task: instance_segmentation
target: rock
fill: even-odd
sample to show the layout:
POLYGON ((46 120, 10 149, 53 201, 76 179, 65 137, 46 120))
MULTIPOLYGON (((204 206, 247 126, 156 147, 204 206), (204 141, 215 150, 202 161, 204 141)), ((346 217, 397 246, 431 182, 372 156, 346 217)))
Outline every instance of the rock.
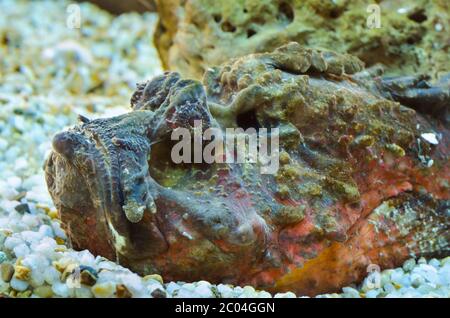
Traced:
POLYGON ((141 278, 137 275, 133 273, 134 274, 129 274, 125 276, 123 276, 121 280, 123 284, 124 284, 134 297, 148 297, 146 286, 144 284, 141 278))
POLYGON ((210 287, 211 286, 209 286, 205 284, 200 284, 194 289, 194 293, 198 295, 201 298, 213 298, 214 296, 214 295, 210 287))
POLYGON ((252 286, 245 286, 241 295, 240 294, 240 298, 255 298, 257 294, 255 290, 252 286))
POLYGON ((17 258, 19 258, 24 257, 30 253, 30 251, 29 247, 25 244, 20 244, 16 246, 15 246, 13 250, 14 253, 17 258))
POLYGON ((78 269, 80 272, 80 279, 81 283, 88 286, 94 286, 98 278, 98 274, 97 274, 96 270, 89 266, 85 266, 83 265, 78 268, 78 269))
POLYGON ((46 282, 50 285, 52 285, 55 283, 60 281, 60 278, 61 274, 56 268, 52 267, 48 267, 44 272, 44 278, 46 282))
POLYGON ((434 258, 432 259, 427 263, 437 269, 439 269, 440 265, 440 261, 434 258))
POLYGON ((427 264, 427 262, 425 258, 424 257, 420 257, 418 261, 416 262, 420 265, 423 264, 427 264))
POLYGON ((186 284, 185 284, 177 291, 176 295, 174 294, 173 293, 173 297, 178 298, 199 298, 200 296, 201 295, 197 295, 194 291, 195 290, 188 287, 190 286, 185 287, 186 284))
POLYGON ((93 297, 93 295, 91 289, 91 288, 83 286, 79 287, 81 288, 75 288, 75 297, 80 298, 89 298, 93 297))
POLYGON ((116 286, 116 296, 119 298, 132 298, 132 294, 131 293, 124 284, 120 284, 116 286))
POLYGON ((172 295, 177 292, 181 288, 177 283, 173 282, 169 282, 166 286, 166 291, 171 295, 172 295))
POLYGON ((163 280, 161 276, 157 274, 153 274, 151 275, 147 275, 143 277, 143 279, 144 281, 149 280, 155 280, 161 283, 162 284, 164 284, 163 280))
POLYGON ((1 264, 7 261, 8 259, 5 253, 1 251, 0 252, 0 264, 1 264))
POLYGON ((425 278, 420 275, 416 273, 412 273, 410 277, 411 277, 411 283, 413 287, 417 288, 421 286, 421 285, 425 283, 425 278))
POLYGON ((93 294, 96 298, 111 298, 116 290, 116 286, 113 283, 109 282, 97 284, 92 287, 91 290, 93 294))
POLYGON ((409 6, 403 14, 399 14, 397 10, 404 10, 404 3, 382 2, 378 3, 383 16, 382 27, 375 32, 368 27, 356 28, 348 27, 352 25, 366 25, 369 17, 367 2, 361 0, 340 2, 334 1, 299 0, 285 1, 262 0, 258 2, 217 0, 205 6, 201 0, 156 0, 160 19, 155 33, 154 40, 165 68, 179 72, 184 76, 200 79, 210 65, 218 65, 230 59, 253 53, 266 52, 294 40, 307 47, 316 47, 331 48, 341 53, 348 52, 357 56, 369 65, 379 62, 386 64, 388 73, 398 75, 417 71, 435 76, 440 72, 448 72, 446 52, 432 49, 434 43, 444 43, 444 33, 433 28, 436 22, 448 30, 450 21, 447 8, 443 3, 433 2, 422 2, 409 6), (416 58, 413 52, 417 49, 427 53, 432 58, 422 57, 416 58), (424 16, 427 20, 418 22, 415 16, 424 16), (373 54, 373 47, 377 47, 379 54, 373 54))
POLYGON ((342 289, 344 296, 344 297, 353 298, 361 298, 360 293, 355 289, 351 287, 345 287, 342 289))
POLYGON ((10 282, 11 288, 12 288, 17 291, 25 291, 28 287, 29 286, 28 282, 21 280, 15 277, 13 277, 10 282))
POLYGON ((365 293, 365 297, 368 298, 376 298, 379 294, 380 293, 378 289, 373 289, 371 290, 370 290, 365 293))
POLYGON ((290 292, 285 292, 287 293, 278 293, 274 295, 274 298, 296 298, 296 295, 294 293, 290 292))
POLYGON ((23 241, 21 238, 14 236, 11 236, 7 237, 4 243, 5 248, 9 250, 13 250, 14 248, 15 247, 23 243, 23 241))
POLYGON ((18 292, 16 296, 18 298, 29 298, 31 296, 32 292, 31 290, 26 290, 22 292, 18 292))
POLYGON ((14 277, 20 280, 24 280, 25 281, 29 279, 30 277, 31 270, 28 268, 24 266, 16 265, 14 268, 14 277))
POLYGON ((406 276, 402 269, 397 269, 392 273, 391 278, 392 283, 398 288, 410 285, 410 282, 407 275, 406 276))
POLYGON ((73 292, 66 283, 62 282, 56 282, 52 285, 52 289, 53 293, 60 297, 61 297, 65 298, 70 297, 73 292))
POLYGON ((442 267, 443 266, 450 266, 450 256, 449 256, 445 258, 440 261, 442 267))
POLYGON ((51 287, 52 286, 40 286, 36 288, 33 291, 34 294, 41 298, 51 298, 53 295, 53 291, 51 287))
POLYGON ((257 296, 257 298, 272 298, 272 295, 268 292, 264 291, 260 291, 257 296))
POLYGON ((27 203, 22 203, 24 204, 20 204, 15 207, 15 210, 20 213, 22 214, 26 213, 30 213, 30 209, 27 203))
POLYGON ((4 282, 10 282, 14 274, 14 266, 9 263, 3 263, 1 264, 0 265, 1 273, 1 277, 4 282))
POLYGON ((218 286, 217 284, 217 289, 220 294, 222 298, 231 298, 233 294, 233 290, 229 285, 219 284, 218 286))
POLYGON ((167 296, 166 292, 159 288, 155 289, 151 292, 151 297, 156 298, 166 298, 167 296))
POLYGON ((412 269, 416 266, 416 262, 415 259, 411 259, 413 258, 406 260, 403 265, 403 268, 405 272, 409 272, 413 270, 412 269))

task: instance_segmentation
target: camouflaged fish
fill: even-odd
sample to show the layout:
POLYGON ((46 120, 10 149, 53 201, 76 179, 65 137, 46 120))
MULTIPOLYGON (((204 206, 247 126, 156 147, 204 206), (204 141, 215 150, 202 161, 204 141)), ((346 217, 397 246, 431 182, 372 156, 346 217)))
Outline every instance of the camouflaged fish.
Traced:
POLYGON ((53 150, 45 165, 48 188, 73 246, 113 259, 141 274, 160 273, 165 279, 187 281, 206 280, 216 283, 248 284, 273 291, 290 291, 310 295, 336 291, 365 277, 368 266, 373 263, 383 268, 396 267, 411 256, 449 255, 450 182, 449 77, 443 77, 440 82, 429 83, 425 76, 383 78, 376 68, 364 69, 363 63, 354 56, 304 48, 296 43, 290 43, 270 53, 248 55, 208 69, 202 82, 181 78, 177 72, 167 72, 138 86, 131 100, 132 111, 121 116, 92 120, 82 117, 80 124, 54 136, 53 150), (279 128, 279 170, 274 174, 262 174, 258 163, 173 163, 171 132, 182 127, 192 129, 194 120, 202 120, 204 127, 229 128, 279 128))

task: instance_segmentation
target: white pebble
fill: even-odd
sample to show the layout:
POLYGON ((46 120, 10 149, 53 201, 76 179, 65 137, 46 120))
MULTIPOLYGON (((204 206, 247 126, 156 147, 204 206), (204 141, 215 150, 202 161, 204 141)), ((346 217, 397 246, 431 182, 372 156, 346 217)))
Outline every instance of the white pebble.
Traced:
POLYGON ((60 282, 60 279, 61 273, 52 266, 46 269, 44 273, 44 278, 46 282, 50 285, 52 285, 56 283, 56 282, 60 282))
POLYGON ((210 298, 214 296, 213 292, 211 291, 210 287, 204 284, 197 286, 194 291, 194 293, 198 295, 199 297, 204 298, 210 298))
POLYGON ((274 298, 296 298, 296 295, 292 292, 287 292, 285 293, 279 293, 275 294, 274 298))
POLYGON ((68 288, 67 284, 59 282, 55 282, 52 286, 52 289, 55 294, 61 297, 62 297, 66 298, 70 296, 71 292, 69 286, 68 288))
POLYGON ((20 280, 14 277, 13 277, 11 281, 10 282, 11 287, 16 290, 19 291, 25 291, 28 287, 29 286, 28 282, 20 280))

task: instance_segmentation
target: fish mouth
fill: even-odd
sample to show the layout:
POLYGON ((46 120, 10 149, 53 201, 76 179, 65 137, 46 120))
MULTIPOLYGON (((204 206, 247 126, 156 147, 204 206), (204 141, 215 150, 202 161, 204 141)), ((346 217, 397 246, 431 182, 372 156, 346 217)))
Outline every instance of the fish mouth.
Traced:
MULTIPOLYGON (((66 170, 69 178, 73 180, 78 178, 82 180, 83 193, 88 192, 92 207, 95 211, 95 218, 99 223, 102 222, 106 228, 105 232, 109 233, 108 238, 109 244, 115 248, 118 254, 128 254, 127 246, 131 246, 130 230, 125 218, 125 215, 122 207, 124 201, 123 188, 120 181, 118 173, 120 169, 120 164, 117 157, 111 156, 110 150, 112 149, 93 131, 86 130, 82 132, 79 126, 73 129, 57 134, 53 139, 53 151, 47 166, 51 163, 57 163, 53 171, 62 171, 66 170)), ((71 206, 71 209, 77 210, 77 206, 71 206)), ((73 205, 66 201, 63 205, 73 205)), ((71 192, 68 188, 61 191, 71 192)))

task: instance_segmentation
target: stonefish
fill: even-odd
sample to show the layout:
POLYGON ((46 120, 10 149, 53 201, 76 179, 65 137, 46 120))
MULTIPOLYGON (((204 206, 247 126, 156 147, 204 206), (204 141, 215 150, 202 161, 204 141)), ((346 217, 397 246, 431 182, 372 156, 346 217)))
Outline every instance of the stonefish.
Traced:
POLYGON ((448 109, 450 100, 448 76, 431 85, 424 76, 382 78, 375 67, 366 69, 356 57, 324 50, 307 49, 296 43, 290 43, 270 53, 248 55, 207 70, 202 82, 180 78, 180 74, 168 72, 138 86, 131 100, 132 111, 122 116, 92 120, 82 117, 80 124, 53 137, 53 150, 45 165, 48 188, 73 246, 113 259, 141 274, 160 273, 165 279, 186 281, 207 280, 217 283, 248 284, 273 291, 292 291, 309 295, 333 291, 363 278, 371 264, 386 268, 397 266, 411 256, 449 255, 450 182, 448 109), (174 142, 170 137, 172 131, 181 127, 191 129, 195 120, 202 120, 205 127, 228 128, 279 128, 279 168, 275 174, 261 174, 258 163, 174 163, 170 155, 174 142))

